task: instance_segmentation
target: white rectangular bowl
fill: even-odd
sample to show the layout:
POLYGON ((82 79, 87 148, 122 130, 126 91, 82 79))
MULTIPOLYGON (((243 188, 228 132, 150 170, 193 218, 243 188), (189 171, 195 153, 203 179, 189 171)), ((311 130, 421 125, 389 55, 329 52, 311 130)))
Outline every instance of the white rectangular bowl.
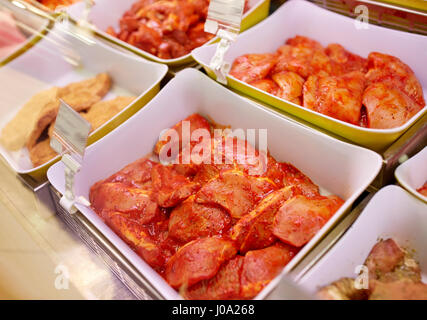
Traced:
MULTIPOLYGON (((119 21, 125 12, 130 9, 132 5, 137 0, 97 0, 90 12, 89 19, 94 26, 97 33, 108 40, 151 60, 173 66, 179 66, 193 61, 190 53, 181 57, 170 59, 162 59, 127 43, 106 33, 107 28, 111 26, 117 31, 119 26, 119 21)), ((250 10, 244 14, 242 24, 242 31, 257 23, 268 15, 269 6, 270 0, 249 0, 250 10)), ((81 18, 85 6, 83 1, 72 5, 66 9, 71 18, 77 21, 81 18)), ((218 39, 214 38, 203 45, 211 44, 218 39)))
MULTIPOLYGON (((241 34, 225 56, 225 60, 231 63, 238 57, 245 54, 274 52, 289 38, 299 35, 306 36, 318 41, 324 46, 330 43, 338 43, 342 45, 348 50, 366 58, 370 52, 377 51, 393 55, 399 58, 413 69, 423 88, 425 98, 427 99, 427 72, 425 66, 427 58, 427 37, 389 29, 369 24, 369 29, 356 29, 355 20, 327 10, 306 1, 298 0, 290 0, 283 5, 276 12, 253 28, 241 34)), ((391 129, 375 129, 363 128, 308 109, 280 98, 258 89, 229 75, 228 83, 231 88, 253 97, 274 107, 290 113, 333 133, 348 139, 360 145, 379 151, 385 148, 393 142, 423 115, 427 112, 427 107, 423 108, 406 123, 399 127, 391 129)), ((216 44, 195 49, 192 53, 194 59, 203 66, 211 77, 215 78, 215 74, 208 67, 216 49, 216 44)))
POLYGON ((18 25, 18 27, 27 38, 23 43, 18 46, 12 53, 7 56, 0 59, 0 66, 10 61, 31 46, 41 39, 43 34, 46 33, 47 29, 49 25, 49 20, 36 15, 29 12, 21 8, 6 0, 0 0, 0 9, 4 8, 12 13, 15 20, 23 24, 31 30, 24 29, 18 25))
POLYGON ((392 185, 382 189, 374 196, 353 225, 338 242, 311 270, 298 281, 299 285, 308 292, 314 294, 322 287, 344 277, 357 278, 356 267, 362 265, 373 247, 381 239, 393 238, 399 245, 415 251, 415 259, 420 263, 423 281, 427 282, 427 205, 414 197, 400 187, 392 185))
POLYGON ((418 192, 417 189, 421 188, 427 181, 427 147, 426 147, 414 156, 400 165, 395 172, 395 176, 400 185, 401 185, 410 192, 414 195, 422 200, 427 203, 427 198, 418 192))
MULTIPOLYGON (((324 189, 345 199, 345 203, 330 220, 285 268, 285 272, 291 270, 298 262, 336 223, 350 207, 355 199, 361 194, 377 175, 382 165, 382 158, 372 151, 342 142, 284 119, 275 113, 248 101, 233 93, 201 73, 193 69, 187 69, 177 74, 150 103, 112 133, 92 145, 87 149, 81 171, 75 176, 75 194, 89 198, 89 189, 96 182, 109 176, 130 163, 152 152, 161 131, 172 126, 179 121, 196 112, 211 119, 220 124, 229 125, 234 129, 268 129, 268 145, 270 153, 279 161, 290 162, 310 177, 313 181, 324 189)), ((178 297, 177 293, 103 222, 91 208, 78 205, 78 209, 130 260, 139 271, 147 277, 165 298, 174 299, 178 297)), ((59 192, 64 193, 64 168, 62 163, 57 163, 48 170, 48 179, 59 192)), ((263 298, 267 291, 258 296, 263 298)))
MULTIPOLYGON (((119 124, 124 121, 140 108, 160 90, 160 82, 167 72, 167 66, 148 61, 136 56, 123 53, 101 43, 87 44, 74 37, 66 37, 55 27, 49 32, 47 36, 30 49, 6 65, 0 68, 0 82, 2 86, 0 93, 0 130, 11 120, 25 103, 35 94, 47 88, 66 85, 71 82, 82 80, 102 72, 107 72, 112 79, 113 85, 106 99, 119 95, 132 95, 138 97, 135 101, 106 123, 91 134, 90 141, 91 142, 106 134, 119 124), (66 46, 81 57, 80 66, 75 66, 67 62, 64 58, 60 47, 55 45, 59 40, 59 34, 67 40, 66 46)), ((0 145, 0 153, 17 173, 36 175, 41 172, 59 158, 58 157, 41 166, 34 168, 29 158, 28 152, 25 148, 20 151, 12 152, 0 145)))

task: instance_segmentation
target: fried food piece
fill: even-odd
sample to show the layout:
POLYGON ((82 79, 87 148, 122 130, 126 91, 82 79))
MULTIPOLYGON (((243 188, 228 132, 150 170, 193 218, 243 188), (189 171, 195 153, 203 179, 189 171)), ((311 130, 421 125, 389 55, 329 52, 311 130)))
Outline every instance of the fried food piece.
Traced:
POLYGON ((241 296, 245 299, 250 299, 256 296, 270 281, 274 279, 297 253, 297 249, 284 244, 278 244, 264 249, 249 251, 245 256, 241 276, 241 296))
POLYGON ((257 88, 270 94, 277 95, 277 93, 279 89, 278 85, 272 80, 267 78, 265 79, 258 80, 248 83, 251 85, 257 88))
POLYGON ((32 162, 34 167, 37 167, 47 162, 52 159, 58 155, 50 146, 50 139, 46 139, 42 141, 37 143, 34 147, 29 150, 30 158, 32 162))
POLYGON ((241 255, 236 257, 223 264, 215 277, 208 280, 201 281, 189 288, 183 294, 186 299, 199 300, 229 300, 240 299, 241 283, 241 275, 244 259, 241 255))
POLYGON ((91 205, 95 212, 100 214, 104 211, 113 212, 120 212, 131 219, 141 224, 146 224, 153 221, 160 213, 156 202, 151 199, 152 194, 151 190, 145 190, 127 186, 121 183, 103 183, 91 188, 90 193, 90 199, 91 205))
POLYGON ((339 44, 334 43, 328 45, 325 51, 331 60, 332 66, 332 75, 342 75, 354 71, 359 71, 363 73, 367 72, 368 63, 367 59, 361 57, 348 51, 342 46, 339 44))
POLYGON ((277 92, 277 96, 283 99, 287 100, 296 104, 301 105, 301 99, 304 82, 304 79, 296 73, 287 71, 276 73, 272 75, 272 78, 279 87, 280 88, 277 92))
MULTIPOLYGON (((72 83, 58 90, 57 96, 62 99, 71 106, 74 110, 79 111, 87 109, 100 100, 109 91, 111 84, 110 77, 105 73, 101 73, 95 77, 79 82, 72 83)), ((37 122, 30 134, 27 140, 26 145, 29 150, 34 146, 44 130, 54 122, 59 111, 60 103, 58 99, 46 105, 39 113, 37 122)))
POLYGON ((51 123, 55 120, 59 110, 60 104, 59 100, 57 99, 48 104, 42 109, 38 115, 38 118, 36 123, 28 137, 26 144, 27 149, 30 150, 35 146, 38 140, 46 128, 48 128, 51 123))
POLYGON ((370 85, 365 89, 363 96, 363 105, 366 107, 368 127, 378 129, 386 129, 398 127, 403 125, 415 115, 415 114, 423 108, 402 91, 396 83, 396 81, 386 81, 382 82, 377 82, 370 85))
POLYGON ((250 83, 255 81, 260 80, 266 77, 275 65, 277 61, 276 55, 267 53, 268 54, 247 54, 239 57, 234 61, 231 69, 230 74, 236 78, 244 82, 250 83))
POLYGON ((389 239, 385 240, 381 240, 373 247, 364 264, 369 268, 369 279, 373 280, 373 279, 385 282, 400 280, 404 280, 417 282, 421 281, 421 272, 418 264, 408 256, 407 252, 400 247, 393 239, 389 239))
POLYGON ((189 287, 198 282, 204 280, 209 279, 215 276, 223 263, 231 259, 236 255, 237 251, 233 244, 233 242, 216 237, 209 237, 193 241, 180 248, 167 264, 166 268, 165 277, 168 283, 174 288, 189 287))
POLYGON ((44 110, 49 110, 58 103, 58 88, 54 87, 40 92, 35 95, 22 107, 14 118, 3 128, 0 139, 1 144, 7 149, 12 151, 16 151, 26 146, 28 140, 33 130, 37 127, 39 119, 39 114, 44 110))
POLYGON ((399 88, 417 104, 424 108, 425 102, 422 87, 411 68, 396 57, 376 52, 371 52, 368 57, 368 64, 369 70, 366 76, 368 84, 393 80, 393 84, 399 88))
POLYGON ((191 196, 175 208, 170 215, 169 224, 169 235, 174 238, 182 242, 188 242, 199 238, 212 236, 224 233, 231 225, 231 218, 223 209, 214 206, 198 204, 194 200, 195 196, 191 196))
POLYGON ((340 207, 344 201, 335 196, 325 197, 309 198, 299 195, 287 201, 278 211, 274 219, 273 230, 273 234, 282 241, 296 247, 300 247, 309 242, 314 235, 321 229, 340 207))
POLYGON ((210 181, 202 187, 196 195, 196 202, 203 204, 213 204, 218 205, 226 209, 232 217, 238 219, 249 213, 255 206, 255 205, 267 195, 276 189, 275 183, 266 178, 260 178, 249 176, 238 170, 233 170, 231 171, 221 172, 217 178, 210 181))
POLYGON ((423 283, 416 283, 410 282, 403 280, 398 281, 390 282, 373 281, 370 295, 369 300, 427 300, 427 285, 423 283))
POLYGON ((200 189, 200 185, 192 181, 186 177, 177 173, 172 166, 167 166, 157 165, 152 169, 151 173, 153 189, 156 195, 155 198, 160 207, 173 207, 189 197, 200 189))
POLYGON ((158 164, 145 157, 140 159, 126 166, 122 169, 104 181, 107 182, 117 182, 125 184, 129 186, 145 189, 151 187, 151 171, 153 167, 158 164))
MULTIPOLYGON (((183 141, 183 130, 189 127, 189 131, 190 137, 187 138, 190 139, 194 131, 199 129, 203 129, 210 133, 211 131, 211 126, 209 122, 203 117, 198 114, 193 114, 176 124, 163 135, 159 140, 156 145, 154 149, 154 153, 161 156, 162 148, 169 143, 175 146, 171 146, 171 149, 176 148, 179 152, 190 145, 190 141, 183 141), (174 131, 177 135, 178 141, 171 141, 174 131)), ((166 153, 171 150, 169 150, 162 151, 166 153)), ((196 144, 198 141, 195 141, 196 144)))
POLYGON ((417 189, 417 193, 418 192, 424 196, 427 197, 427 181, 421 188, 417 189))
POLYGON ((329 285, 324 287, 318 291, 317 295, 320 299, 327 300, 366 300, 369 295, 369 291, 364 289, 359 289, 355 288, 354 283, 355 285, 355 280, 350 278, 343 278, 336 281, 329 285))
POLYGON ((250 250, 261 249, 271 245, 277 240, 272 231, 274 218, 280 207, 288 200, 296 195, 300 194, 300 190, 296 187, 286 187, 270 194, 259 203, 254 210, 239 220, 233 227, 231 234, 231 239, 235 241, 239 246, 239 252, 243 254, 250 250))
POLYGON ((111 80, 110 76, 106 73, 100 73, 94 77, 78 82, 71 83, 64 87, 60 89, 59 93, 59 97, 72 107, 75 111, 79 112, 88 109, 93 105, 98 102, 107 94, 110 89, 111 85, 111 80))
POLYGON ((359 124, 359 120, 361 115, 362 102, 362 98, 365 82, 363 73, 356 71, 340 76, 310 76, 304 85, 303 93, 304 107, 352 124, 359 124))
POLYGON ((100 101, 92 105, 87 113, 82 113, 82 117, 86 119, 91 125, 91 132, 96 130, 120 112, 134 101, 135 97, 118 96, 114 99, 106 101, 100 101))

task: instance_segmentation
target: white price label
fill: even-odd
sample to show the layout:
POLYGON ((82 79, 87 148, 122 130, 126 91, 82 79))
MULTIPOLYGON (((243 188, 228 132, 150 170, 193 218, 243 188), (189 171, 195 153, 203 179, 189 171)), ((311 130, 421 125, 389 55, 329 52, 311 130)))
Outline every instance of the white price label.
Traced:
POLYGON ((60 101, 60 108, 56 120, 52 138, 50 143, 52 148, 59 154, 63 153, 64 151, 83 157, 87 143, 88 136, 91 130, 91 126, 89 122, 84 119, 81 115, 71 108, 68 104, 61 100, 60 101))
POLYGON ((221 37, 227 36, 232 38, 228 40, 235 40, 240 31, 241 22, 244 8, 245 4, 245 0, 211 0, 209 6, 207 19, 205 25, 205 31, 211 33, 215 34, 221 37))

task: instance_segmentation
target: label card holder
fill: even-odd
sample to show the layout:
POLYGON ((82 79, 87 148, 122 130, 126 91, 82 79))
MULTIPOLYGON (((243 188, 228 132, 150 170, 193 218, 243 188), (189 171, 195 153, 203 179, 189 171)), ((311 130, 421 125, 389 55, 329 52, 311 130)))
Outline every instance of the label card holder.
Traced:
POLYGON ((218 44, 217 49, 210 63, 210 67, 216 75, 218 83, 228 84, 226 77, 232 65, 225 61, 225 55, 231 45, 231 43, 235 41, 240 31, 241 23, 246 0, 211 0, 209 6, 207 19, 205 25, 205 32, 211 33, 216 35, 221 39, 218 44))
POLYGON ((65 166, 65 192, 60 201, 62 207, 72 214, 76 212, 75 203, 80 203, 87 206, 91 203, 82 197, 76 198, 74 192, 74 179, 75 175, 80 169, 83 159, 89 134, 91 130, 91 125, 65 102, 60 99, 60 106, 56 120, 52 137, 50 143, 51 147, 59 154, 63 154, 61 160, 65 166))

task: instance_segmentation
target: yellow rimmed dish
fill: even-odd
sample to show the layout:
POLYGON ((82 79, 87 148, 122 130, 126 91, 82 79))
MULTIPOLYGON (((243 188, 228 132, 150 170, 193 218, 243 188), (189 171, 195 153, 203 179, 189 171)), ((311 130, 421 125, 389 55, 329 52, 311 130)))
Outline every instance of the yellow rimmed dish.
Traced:
MULTIPOLYGON (((106 33, 107 28, 111 26, 117 29, 119 21, 124 13, 127 11, 136 0, 123 0, 119 1, 113 0, 98 0, 95 4, 90 13, 89 18, 94 27, 96 34, 101 37, 133 52, 143 57, 156 62, 166 64, 170 66, 176 67, 188 64, 194 61, 190 53, 178 58, 170 59, 162 59, 127 43, 106 33)), ((244 14, 241 26, 241 31, 246 30, 264 19, 268 16, 270 5, 270 0, 249 0, 250 10, 244 14)), ((66 8, 67 12, 73 20, 79 20, 84 9, 84 3, 80 2, 66 8)), ((218 38, 214 38, 202 46, 216 42, 218 38)))
MULTIPOLYGON (((427 97, 427 73, 424 66, 427 55, 427 37, 388 29, 369 24, 368 29, 358 29, 353 19, 326 10, 306 1, 292 0, 286 3, 268 18, 253 28, 240 35, 227 53, 225 59, 231 63, 239 56, 250 53, 260 53, 273 52, 289 38, 299 35, 307 36, 318 41, 323 45, 331 43, 337 43, 341 44, 350 51, 365 57, 372 51, 379 51, 399 57, 413 69, 423 88, 424 96, 427 97), (306 24, 309 16, 310 23, 306 24)), ((402 126, 391 129, 371 129, 358 126, 318 113, 277 97, 239 80, 229 74, 227 78, 229 87, 237 91, 254 98, 275 108, 285 111, 326 130, 362 146, 378 151, 382 151, 399 137, 427 112, 426 106, 402 126)), ((204 67, 210 77, 216 78, 215 73, 208 67, 216 49, 215 44, 195 49, 192 54, 195 60, 204 67)))
MULTIPOLYGON (((57 28, 53 28, 49 33, 30 50, 21 55, 0 69, 0 82, 4 83, 0 98, 0 130, 4 127, 33 95, 43 90, 56 86, 63 86, 73 82, 83 80, 104 72, 108 73, 113 83, 111 90, 104 99, 108 100, 120 95, 137 97, 133 102, 96 130, 89 136, 88 144, 93 143, 113 130, 140 109, 160 91, 160 82, 167 73, 167 66, 152 62, 130 54, 118 51, 99 42, 86 43, 73 36, 64 36, 57 28), (67 57, 63 48, 67 48, 74 54, 67 57), (59 34, 63 35, 61 45, 57 47, 59 34), (79 58, 71 63, 68 62, 71 56, 75 58, 76 54, 79 58), (72 63, 79 62, 77 66, 72 63)), ((0 145, 0 153, 16 173, 27 174, 36 179, 43 178, 51 165, 59 160, 59 155, 39 167, 34 167, 31 162, 26 148, 13 152, 0 145)))
MULTIPOLYGON (((314 237, 310 240, 284 269, 283 274, 289 273, 316 245, 349 211, 353 203, 375 178, 382 167, 382 158, 373 151, 340 141, 285 119, 275 112, 264 108, 245 99, 225 88, 198 71, 189 68, 178 73, 148 105, 110 134, 88 147, 80 172, 76 175, 74 188, 76 195, 89 199, 89 190, 92 185, 116 172, 128 164, 151 153, 160 133, 193 113, 197 113, 220 124, 228 125, 232 129, 267 129, 268 148, 272 156, 279 161, 290 162, 306 174, 327 194, 337 194, 345 201, 342 206, 314 237), (115 156, 110 156, 113 151, 115 156)), ((136 268, 148 280, 165 299, 180 299, 178 293, 134 251, 112 231, 91 208, 77 204, 77 208, 136 268)), ((64 195, 64 163, 57 163, 48 170, 48 179, 54 188, 64 195)), ((268 286, 255 299, 262 299, 273 289, 268 286)))

